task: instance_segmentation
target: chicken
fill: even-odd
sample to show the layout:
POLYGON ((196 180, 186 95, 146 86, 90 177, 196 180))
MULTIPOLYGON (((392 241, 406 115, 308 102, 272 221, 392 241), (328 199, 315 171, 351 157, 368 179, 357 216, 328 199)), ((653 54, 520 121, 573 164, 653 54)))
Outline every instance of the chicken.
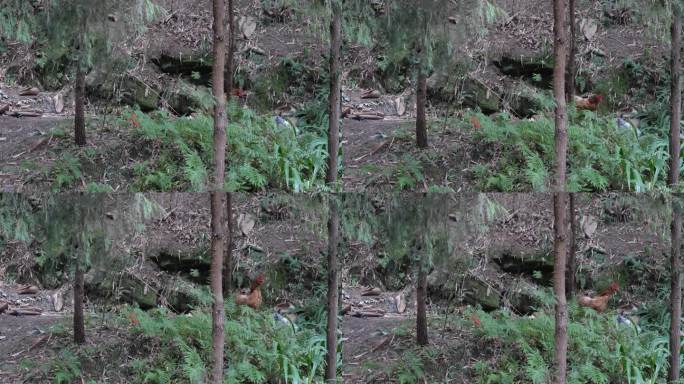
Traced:
POLYGON ((231 95, 240 99, 246 99, 248 95, 248 94, 245 90, 238 88, 234 88, 232 91, 231 95))
POLYGON ((599 105, 603 100, 603 95, 591 95, 593 96, 585 97, 575 96, 575 103, 577 110, 585 110, 596 111, 599 105))
POLYGON ((262 303, 262 297, 260 287, 264 282, 265 278, 263 274, 260 274, 252 283, 250 289, 250 294, 237 294, 235 298, 236 304, 241 305, 246 305, 254 309, 258 309, 262 303))
POLYGON ((578 299, 578 304, 581 306, 588 307, 593 309, 600 313, 606 310, 608 301, 613 294, 619 290, 619 286, 617 282, 613 282, 597 296, 592 298, 588 296, 580 296, 578 299))
POLYGON ((470 122, 475 130, 480 130, 482 127, 481 123, 477 117, 478 116, 472 115, 470 118, 470 122))

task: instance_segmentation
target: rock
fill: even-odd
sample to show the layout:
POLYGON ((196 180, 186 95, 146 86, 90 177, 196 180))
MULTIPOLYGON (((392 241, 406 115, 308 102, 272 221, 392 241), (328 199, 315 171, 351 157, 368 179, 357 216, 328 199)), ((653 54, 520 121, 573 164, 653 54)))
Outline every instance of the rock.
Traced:
POLYGON ((136 277, 132 276, 120 280, 119 292, 121 293, 121 299, 125 302, 138 305, 142 309, 148 309, 156 307, 158 300, 156 291, 136 277))
POLYGON ((112 79, 107 73, 94 71, 86 79, 86 90, 88 95, 97 98, 104 100, 111 100, 117 96, 119 96, 122 103, 133 106, 138 105, 142 111, 151 111, 158 107, 160 99, 160 90, 152 88, 135 76, 131 75, 127 75, 122 79, 112 79))
POLYGON ((157 65, 162 72, 173 75, 183 75, 193 77, 193 74, 197 74, 200 76, 194 76, 193 81, 206 86, 210 83, 213 61, 209 55, 203 54, 191 55, 187 54, 175 56, 165 53, 161 53, 151 59, 153 63, 157 65))
POLYGON ((493 245, 491 248, 489 258, 501 268, 504 272, 527 275, 542 281, 549 281, 553 272, 554 265, 552 253, 550 249, 528 248, 511 245, 493 245), (541 273, 541 278, 537 275, 541 273))
POLYGON ((189 312, 194 308, 198 307, 201 303, 200 299, 193 293, 193 286, 181 279, 177 279, 172 283, 172 287, 168 287, 164 291, 165 299, 171 309, 178 313, 185 313, 189 312))
POLYGON ((503 55, 492 60, 502 73, 509 76, 518 77, 531 78, 536 75, 541 76, 545 83, 551 84, 553 73, 553 60, 544 54, 540 55, 535 53, 529 55, 516 53, 504 53, 503 55))
POLYGON ((533 284, 523 279, 519 279, 508 285, 509 289, 505 292, 505 296, 513 311, 522 315, 529 315, 540 309, 543 304, 540 298, 539 288, 533 284))
POLYGON ((517 80, 507 82, 504 98, 507 102, 510 109, 515 115, 521 118, 525 118, 533 116, 539 112, 543 111, 548 108, 544 103, 544 97, 537 88, 531 86, 523 81, 517 80))
POLYGON ((455 75, 449 76, 448 74, 437 72, 428 78, 427 85, 428 98, 432 101, 450 103, 457 99, 457 95, 462 97, 462 105, 471 108, 478 108, 484 113, 489 114, 497 112, 501 110, 501 97, 495 88, 487 85, 482 81, 473 76, 469 76, 464 79, 460 79, 455 75))
POLYGON ((499 291, 484 281, 476 277, 473 277, 465 280, 462 287, 465 301, 472 305, 480 305, 485 310, 493 310, 498 309, 501 305, 501 297, 499 291))
POLYGON ((211 92, 207 88, 189 83, 179 78, 163 95, 163 98, 172 112, 178 115, 185 116, 190 115, 191 113, 203 110, 208 110, 212 107, 209 105, 204 105, 203 99, 203 95, 207 95, 211 92))
POLYGON ((242 16, 238 23, 239 29, 244 39, 249 39, 253 35, 256 30, 257 24, 256 20, 252 17, 248 16, 242 16))
POLYGON ((149 253, 153 256, 149 257, 163 270, 173 272, 185 272, 189 273, 193 270, 198 270, 201 275, 208 276, 210 268, 210 258, 205 250, 201 251, 187 246, 180 246, 177 244, 160 245, 159 248, 149 253))
POLYGON ((483 113, 488 114, 499 112, 501 109, 501 96, 497 91, 474 78, 470 78, 465 80, 460 91, 464 99, 463 105, 472 108, 479 108, 483 113))
POLYGON ((138 79, 132 76, 128 76, 121 84, 121 99, 123 103, 134 106, 137 105, 143 111, 151 111, 157 109, 160 99, 160 95, 158 90, 153 89, 141 80, 138 79))

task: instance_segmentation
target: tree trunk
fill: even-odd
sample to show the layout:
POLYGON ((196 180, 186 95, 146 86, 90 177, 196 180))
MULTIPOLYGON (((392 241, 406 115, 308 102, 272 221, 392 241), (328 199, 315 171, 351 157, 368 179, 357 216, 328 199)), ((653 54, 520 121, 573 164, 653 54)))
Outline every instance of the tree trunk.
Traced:
POLYGON ((668 373, 668 378, 669 382, 678 382, 680 375, 680 343, 681 337, 680 333, 681 325, 682 304, 681 285, 681 262, 680 257, 681 235, 681 212, 679 199, 673 195, 673 216, 671 226, 671 299, 670 307, 671 313, 670 338, 670 365, 668 373))
POLYGON ((555 314, 555 384, 566 384, 567 362, 567 324, 568 320, 567 303, 565 292, 565 282, 567 247, 566 195, 565 191, 566 181, 567 134, 567 116, 565 94, 565 70, 567 59, 566 44, 567 46, 565 11, 565 0, 554 0, 554 57, 555 61, 554 70, 554 97, 556 102, 555 119, 555 151, 556 159, 554 189, 554 255, 555 259, 554 268, 554 292, 557 300, 555 314))
MULTIPOLYGON (((678 198, 673 194, 673 217, 671 225, 671 298, 670 308, 671 314, 670 337, 670 362, 668 376, 669 382, 678 382, 680 375, 680 333, 682 308, 681 301, 681 270, 680 251, 681 213, 678 198)), ((671 114, 670 137, 670 163, 668 179, 669 186, 673 189, 678 185, 680 170, 679 166, 680 156, 680 136, 681 106, 682 99, 681 94, 680 68, 681 62, 681 35, 682 31, 681 10, 678 4, 673 4, 673 19, 671 31, 671 114)))
POLYGON ((569 193, 569 215, 568 219, 570 230, 570 235, 568 241, 568 248, 569 250, 567 264, 566 289, 566 298, 570 299, 575 296, 576 290, 576 226, 577 228, 575 217, 575 203, 576 193, 569 193))
POLYGON ((338 301, 338 278, 337 259, 339 236, 339 214, 336 199, 334 195, 330 195, 329 199, 328 238, 328 287, 327 298, 328 302, 327 311, 327 351, 326 362, 327 362, 325 375, 327 382, 332 383, 336 382, 337 378, 337 331, 338 301))
POLYGON ((213 29, 213 53, 214 61, 212 71, 212 90, 215 101, 214 112, 214 144, 213 148, 214 152, 214 172, 211 190, 215 191, 219 191, 223 189, 225 175, 226 125, 226 115, 225 104, 226 100, 223 87, 224 83, 225 55, 226 55, 224 23, 225 9, 225 0, 213 0, 213 12, 214 16, 213 29))
POLYGON ((235 71, 235 61, 234 54, 236 47, 234 11, 233 4, 233 0, 227 0, 227 9, 229 34, 228 39, 227 59, 226 66, 226 75, 224 83, 224 89, 228 102, 232 95, 235 71))
POLYGON ((427 95, 427 76, 424 70, 421 68, 418 73, 417 86, 416 116, 416 142, 418 148, 428 148, 427 123, 426 113, 427 95))
POLYGON ((212 336, 213 364, 211 378, 211 383, 219 384, 223 382, 224 344, 224 323, 223 274, 223 266, 225 231, 223 227, 223 193, 218 192, 223 190, 225 175, 226 125, 226 118, 224 86, 224 75, 226 54, 224 25, 225 21, 225 0, 213 0, 213 54, 214 62, 212 70, 212 90, 215 101, 214 114, 214 148, 214 171, 210 194, 212 239, 211 244, 212 259, 211 264, 211 288, 213 296, 212 311, 212 336))
POLYGON ((232 213, 233 209, 232 206, 233 197, 231 191, 226 194, 226 239, 225 254, 223 272, 223 291, 225 297, 229 296, 232 290, 232 278, 233 262, 232 257, 233 235, 233 224, 232 213))
POLYGON ((212 232, 211 245, 211 267, 210 271, 211 289, 213 297, 212 310, 212 329, 213 365, 211 379, 211 383, 218 384, 223 383, 224 341, 224 307, 222 275, 224 248, 224 238, 225 232, 223 226, 222 193, 216 192, 210 192, 211 218, 211 228, 212 232))
POLYGON ((428 330, 426 309, 427 295, 427 271, 426 260, 423 259, 427 256, 422 256, 418 272, 417 287, 416 291, 417 309, 416 329, 417 333, 417 341, 418 345, 424 346, 429 343, 428 336, 428 330))
POLYGON ((567 249, 566 237, 567 235, 566 205, 567 193, 563 192, 556 192, 553 197, 554 208, 554 292, 556 297, 555 320, 555 362, 556 384, 563 384, 566 382, 567 364, 567 325, 568 321, 567 302, 565 292, 566 257, 567 249))
POLYGON ((74 128, 75 143, 79 146, 86 146, 85 110, 85 72, 82 68, 81 64, 79 63, 76 75, 76 79, 74 91, 75 105, 74 128))
POLYGON ((554 96, 556 104, 555 115, 555 152, 556 156, 555 177, 555 182, 554 187, 557 192, 564 191, 566 182, 567 142, 567 110, 565 96, 565 69, 567 57, 567 44, 565 14, 565 0, 554 0, 554 34, 555 38, 554 51, 555 66, 554 67, 554 96))
POLYGON ((670 162, 668 183, 672 188, 678 184, 680 171, 679 167, 680 153, 680 124, 682 112, 681 80, 680 79, 681 74, 680 70, 681 60, 681 35, 682 31, 681 10, 677 4, 673 4, 673 19, 671 31, 671 110, 670 139, 670 162))
POLYGON ((575 94, 576 77, 577 73, 576 64, 576 23, 575 0, 568 0, 569 24, 570 28, 569 51, 566 76, 566 99, 569 103, 573 102, 575 94))
POLYGON ((330 77, 329 110, 328 149, 328 167, 326 175, 326 182, 331 185, 337 181, 338 171, 339 135, 340 109, 340 97, 341 93, 340 74, 341 70, 340 66, 341 36, 341 16, 342 11, 338 0, 332 0, 332 19, 330 27, 331 40, 330 51, 330 77))
MULTIPOLYGON (((73 315, 74 339, 75 343, 80 344, 84 344, 86 340, 84 318, 83 302, 84 294, 84 275, 81 264, 83 258, 79 256, 76 262, 75 278, 73 291, 74 297, 74 317, 73 315)), ((83 251, 80 248, 79 251, 83 251)))

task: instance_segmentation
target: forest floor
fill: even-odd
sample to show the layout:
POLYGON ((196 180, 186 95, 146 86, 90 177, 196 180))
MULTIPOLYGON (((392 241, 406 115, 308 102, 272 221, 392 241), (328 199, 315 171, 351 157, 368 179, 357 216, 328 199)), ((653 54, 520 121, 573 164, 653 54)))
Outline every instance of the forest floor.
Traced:
MULTIPOLYGON (((19 96, 23 85, 3 83, 3 74, 0 70, 0 105, 9 102, 13 110, 38 109, 45 111, 42 117, 0 117, 0 191, 87 189, 90 184, 108 185, 116 191, 129 190, 134 182, 131 167, 138 159, 139 143, 132 141, 130 131, 113 123, 94 106, 90 110, 92 118, 88 125, 88 146, 77 150, 71 142, 72 109, 68 88, 58 92, 44 91, 35 96, 19 96), (55 114, 55 97, 64 95, 64 111, 55 114)), ((344 158, 343 188, 349 191, 365 191, 395 189, 425 190, 431 187, 443 187, 457 192, 477 189, 476 181, 470 171, 474 165, 493 160, 479 158, 478 144, 473 142, 472 133, 452 121, 441 121, 441 107, 434 106, 428 150, 420 151, 414 145, 414 102, 411 89, 407 87, 400 95, 382 94, 377 107, 386 115, 384 120, 344 120, 342 149, 344 158), (402 114, 387 108, 397 97, 405 99, 402 114)), ((306 64, 314 68, 325 64, 319 57, 325 52, 325 42, 306 33, 299 20, 289 17, 283 22, 271 20, 263 15, 262 6, 257 2, 247 0, 238 2, 240 18, 251 18, 257 22, 256 31, 247 38, 240 37, 241 44, 263 50, 264 56, 257 60, 245 54, 238 55, 238 63, 249 80, 265 68, 274 69, 285 56, 297 60, 308 52, 306 64)), ((506 1, 497 4, 507 12, 507 19, 493 24, 489 35, 468 40, 457 48, 473 56, 494 57, 500 52, 539 53, 551 48, 551 7, 542 0, 506 1)), ((143 38, 131 43, 136 52, 135 60, 145 60, 146 54, 162 51, 172 55, 191 55, 198 52, 208 39, 211 12, 207 0, 164 0, 159 3, 169 12, 169 18, 152 26, 143 38)), ((579 64, 595 75, 612 71, 626 59, 636 61, 647 56, 658 58, 663 52, 663 45, 655 44, 643 33, 642 28, 627 22, 602 26, 590 39, 581 39, 579 64), (598 68, 593 64, 593 52, 600 52, 606 59, 598 68)), ((351 44, 346 58, 345 78, 351 69, 359 71, 364 79, 376 82, 374 50, 351 44)), ((30 72, 30 60, 18 60, 28 54, 25 47, 1 57, 13 64, 20 61, 24 72, 30 72)), ((581 10, 578 19, 583 22, 605 17, 599 3, 581 10)), ((478 67, 470 73, 486 82, 500 82, 505 76, 478 67)), ((349 79, 345 92, 354 104, 363 90, 358 84, 359 79, 349 79)), ((304 100, 292 100, 291 94, 272 95, 274 106, 297 105, 304 100)), ((158 82, 161 75, 154 70, 144 74, 146 82, 158 82)), ((151 64, 137 62, 139 68, 157 68, 151 64)), ((617 95, 626 108, 631 105, 617 95)))
POLYGON ((27 361, 35 362, 40 360, 46 346, 54 343, 52 328, 65 319, 65 312, 63 307, 56 311, 53 297, 61 297, 61 292, 57 290, 41 290, 36 294, 18 294, 17 290, 21 287, 15 284, 5 284, 0 280, 0 303, 5 302, 9 303, 9 312, 16 309, 37 308, 42 312, 37 315, 11 315, 6 312, 0 314, 0 377, 3 383, 23 382, 20 378, 20 366, 27 361))
POLYGON ((422 348, 416 346, 415 297, 405 296, 405 292, 384 292, 371 296, 366 296, 362 294, 366 288, 356 286, 343 288, 344 299, 342 307, 351 306, 350 312, 345 315, 342 322, 343 344, 343 382, 352 384, 393 382, 402 377, 409 382, 420 379, 430 382, 461 383, 469 381, 469 367, 478 350, 470 347, 476 342, 467 327, 454 326, 457 314, 453 313, 447 316, 439 315, 440 308, 437 304, 430 305, 428 312, 429 324, 429 346, 422 348), (396 299, 399 295, 405 301, 406 309, 399 314, 396 299), (381 313, 379 317, 363 315, 363 311, 381 313), (423 374, 416 372, 418 366, 423 374))

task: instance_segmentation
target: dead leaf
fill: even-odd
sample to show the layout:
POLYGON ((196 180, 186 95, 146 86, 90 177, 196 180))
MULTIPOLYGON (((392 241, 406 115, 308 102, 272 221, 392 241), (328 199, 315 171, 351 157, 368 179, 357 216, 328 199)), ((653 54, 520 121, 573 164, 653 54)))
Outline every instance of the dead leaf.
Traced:
POLYGON ((588 215, 584 215, 580 220, 580 226, 586 238, 592 238, 596 231, 598 226, 598 221, 594 216, 588 215))
POLYGON ((23 285, 18 288, 17 291, 18 294, 34 294, 38 293, 39 289, 37 286, 33 285, 23 285))
POLYGON ((399 96, 401 97, 397 97, 394 101, 398 117, 399 116, 403 116, 406 112, 406 106, 404 97, 399 96))
POLYGON ((589 41, 593 40, 598 30, 598 26, 597 22, 593 19, 583 19, 580 23, 580 29, 586 40, 589 41))
POLYGON ((45 334, 41 336, 35 339, 35 340, 29 348, 28 350, 30 351, 45 344, 50 338, 52 334, 45 334))
POLYGON ((405 312, 406 308, 406 301, 403 294, 402 295, 401 293, 394 297, 394 299, 397 309, 397 313, 401 314, 405 312))
POLYGON ((257 25, 256 20, 252 17, 247 16, 243 16, 239 22, 239 26, 242 36, 246 39, 250 38, 256 30, 257 25))
POLYGON ((6 311, 9 307, 9 304, 6 302, 0 302, 0 314, 1 314, 6 311))
POLYGON ((365 290, 361 293, 361 296, 379 296, 382 292, 381 288, 375 287, 374 288, 370 288, 365 290))
POLYGON ((246 236, 245 237, 249 235, 253 229, 255 225, 255 219, 252 215, 248 214, 240 214, 238 218, 238 227, 240 230, 243 236, 246 236))
POLYGON ((369 90, 362 93, 361 96, 362 99, 376 99, 380 97, 381 95, 380 91, 376 90, 369 90))
POLYGON ((64 302, 63 295, 61 291, 54 292, 51 296, 53 307, 56 312, 61 312, 64 307, 64 302))
POLYGON ((26 88, 19 93, 20 96, 35 96, 39 94, 40 94, 40 90, 38 88, 34 87, 29 87, 31 88, 26 88))
POLYGON ((57 93, 52 99, 55 112, 56 113, 62 113, 64 109, 64 103, 62 94, 57 93))

